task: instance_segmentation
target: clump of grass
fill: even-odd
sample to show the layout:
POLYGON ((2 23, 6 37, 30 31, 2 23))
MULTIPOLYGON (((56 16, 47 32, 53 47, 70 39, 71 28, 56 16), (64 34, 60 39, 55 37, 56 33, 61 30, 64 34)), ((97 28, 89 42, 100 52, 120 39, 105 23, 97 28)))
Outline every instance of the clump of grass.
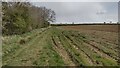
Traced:
POLYGON ((19 44, 21 44, 21 45, 26 43, 28 41, 32 39, 31 36, 27 36, 26 38, 22 38, 19 40, 19 44))
POLYGON ((24 39, 20 39, 19 44, 25 44, 26 42, 26 40, 24 39))
POLYGON ((96 60, 96 63, 99 64, 100 64, 100 62, 96 60))
POLYGON ((26 39, 27 41, 32 39, 31 35, 30 37, 29 35, 26 39))
POLYGON ((35 62, 34 60, 33 65, 38 65, 36 60, 35 62))

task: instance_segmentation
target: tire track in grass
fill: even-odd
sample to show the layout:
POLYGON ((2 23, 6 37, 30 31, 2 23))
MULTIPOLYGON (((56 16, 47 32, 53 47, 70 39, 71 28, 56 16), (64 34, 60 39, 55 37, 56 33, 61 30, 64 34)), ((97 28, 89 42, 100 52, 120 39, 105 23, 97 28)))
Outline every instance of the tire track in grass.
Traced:
MULTIPOLYGON (((83 50, 79 47, 78 48, 78 44, 77 46, 70 38, 67 38, 69 37, 63 34, 66 39, 70 41, 69 42, 79 53, 83 52, 82 53, 86 58, 90 66, 94 64, 94 62, 92 58, 83 50)), ((84 60, 83 59, 83 61, 84 61, 84 60)))
POLYGON ((69 47, 68 43, 64 42, 67 41, 63 38, 64 37, 60 35, 61 31, 62 30, 60 30, 55 27, 53 30, 53 35, 57 36, 59 40, 61 43, 62 46, 63 44, 63 47, 67 53, 71 60, 75 65, 75 66, 78 65, 76 66, 80 65, 82 65, 78 63, 80 62, 74 57, 74 53, 71 51, 71 47, 69 47))
MULTIPOLYGON (((22 47, 21 44, 18 44, 18 42, 21 38, 25 38, 26 39, 26 37, 27 37, 27 41, 26 42, 28 42, 29 41, 30 42, 30 40, 33 38, 33 36, 36 37, 36 34, 42 33, 41 32, 37 32, 33 34, 33 30, 29 36, 26 36, 26 34, 24 34, 24 37, 21 36, 19 36, 19 39, 15 40, 14 42, 11 43, 9 45, 8 44, 5 44, 3 43, 3 49, 5 51, 5 53, 3 53, 2 57, 3 57, 3 59, 15 54, 15 52, 22 47), (5 45, 8 45, 7 47, 5 45), (10 46, 8 47, 8 46, 10 46), (6 48, 8 48, 6 49, 6 48)), ((13 40, 12 38, 11 40, 13 40)), ((26 43, 27 44, 27 43, 26 43)), ((3 60, 4 61, 4 60, 3 60)))
POLYGON ((96 43, 100 44, 105 47, 112 50, 112 48, 114 52, 117 52, 117 48, 115 47, 119 46, 111 43, 109 43, 99 39, 96 40, 96 38, 92 38, 92 36, 90 41, 96 42, 96 43))
MULTIPOLYGON (((30 53, 30 56, 29 54, 23 55, 24 56, 23 59, 23 61, 25 56, 29 58, 27 58, 25 60, 27 59, 26 63, 25 61, 23 65, 23 66, 32 65, 34 65, 33 61, 34 62, 36 59, 37 61, 40 54, 40 52, 43 48, 43 47, 39 45, 42 45, 41 41, 45 39, 46 39, 46 34, 49 32, 45 32, 47 33, 42 34, 40 38, 39 36, 39 40, 35 40, 37 41, 31 45, 32 46, 28 48, 31 50, 27 51, 28 50, 27 48, 26 53, 30 53), (29 55, 29 57, 27 56, 29 55)), ((21 57, 20 56, 20 58, 21 58, 21 57)))
POLYGON ((61 64, 61 66, 65 64, 64 63, 62 59, 58 53, 56 52, 52 43, 51 37, 52 35, 51 30, 53 29, 49 30, 47 34, 43 34, 46 36, 39 42, 42 47, 43 47, 41 51, 40 51, 35 59, 34 58, 33 65, 38 66, 54 66, 52 65, 56 66, 60 66, 61 64))
POLYGON ((36 41, 34 40, 38 40, 38 39, 41 35, 42 34, 48 29, 44 30, 41 34, 40 32, 40 35, 36 36, 35 38, 31 40, 32 42, 31 42, 23 45, 26 45, 17 51, 16 52, 18 53, 16 53, 12 56, 7 59, 9 60, 4 61, 3 64, 4 65, 11 63, 12 60, 19 56, 20 56, 21 53, 25 51, 23 50, 25 50, 31 46, 29 44, 31 43, 36 41))
POLYGON ((93 31, 90 30, 84 31, 81 30, 80 32, 86 35, 91 35, 89 36, 93 37, 97 39, 100 39, 106 42, 111 43, 117 45, 118 45, 118 42, 114 40, 116 39, 114 38, 117 38, 118 34, 119 33, 109 32, 104 31, 106 32, 102 31, 95 31, 97 30, 93 31), (114 39, 110 38, 112 37, 108 38, 110 36, 112 36, 112 34, 114 39))
POLYGON ((73 63, 74 61, 76 67, 77 66, 83 66, 83 64, 79 63, 79 62, 75 56, 74 52, 70 50, 73 48, 68 44, 68 43, 63 36, 59 36, 60 41, 63 46, 67 52, 73 63), (67 43, 66 44, 66 42, 67 42, 67 43))
POLYGON ((102 49, 101 49, 96 46, 99 46, 96 42, 83 40, 84 42, 90 45, 95 49, 93 50, 99 51, 99 54, 100 52, 102 56, 109 58, 116 61, 116 59, 110 55, 110 54, 106 52, 102 49))
POLYGON ((64 60, 65 64, 71 66, 75 66, 75 65, 71 60, 69 56, 62 45, 60 44, 62 43, 58 40, 58 36, 56 40, 55 37, 52 36, 52 41, 54 46, 55 45, 54 47, 55 49, 62 58, 64 60))
MULTIPOLYGON (((88 44, 92 43, 90 44, 92 45, 96 48, 98 48, 99 52, 101 50, 103 52, 107 54, 104 50, 106 50, 106 48, 105 47, 94 41, 89 40, 88 38, 81 35, 77 35, 79 36, 73 36, 77 38, 82 39, 81 41, 83 41, 88 44), (82 37, 84 38, 79 38, 82 37), (102 48, 101 49, 101 47, 102 47, 102 48)), ((110 56, 111 57, 114 59, 116 59, 114 57, 110 56)), ((107 48, 109 51, 110 49, 107 48)))
MULTIPOLYGON (((26 50, 24 50, 24 53, 21 52, 21 54, 20 57, 18 56, 17 58, 14 59, 20 59, 20 61, 23 61, 23 63, 22 62, 20 62, 22 66, 23 65, 23 66, 25 65, 26 67, 27 65, 33 65, 33 62, 36 59, 36 56, 38 57, 38 55, 41 49, 41 46, 39 46, 39 44, 40 42, 39 41, 41 40, 42 41, 43 39, 45 39, 46 36, 48 32, 50 30, 46 29, 45 31, 43 31, 43 33, 39 33, 38 35, 40 35, 40 36, 38 36, 38 38, 36 39, 36 41, 32 43, 30 47, 28 47, 28 49, 26 48, 26 50), (36 44, 35 42, 37 42, 36 44), (29 50, 29 49, 31 49, 29 50), (27 52, 25 53, 25 52, 27 52), (22 59, 22 58, 24 58, 22 59), (45 36, 44 36, 45 35, 45 36), (39 40, 38 39, 39 39, 39 40), (37 44, 38 43, 38 44, 37 44), (26 54, 27 53, 27 54, 26 54), (28 56, 29 56, 29 57, 28 56)), ((18 65, 20 65, 18 64, 18 65)), ((16 63, 15 63, 16 64, 16 63)))
MULTIPOLYGON (((104 59, 103 59, 104 61, 106 60, 104 59)), ((86 44, 89 45, 91 44, 86 44)), ((71 34, 70 32, 69 34, 71 34)), ((108 61, 107 63, 109 63, 108 61)), ((113 63, 112 65, 114 65, 113 63)), ((93 47, 92 46, 92 48, 93 48, 93 47)), ((101 52, 101 51, 100 50, 100 52, 101 52)), ((103 52, 103 54, 104 54, 104 53, 103 52)), ((111 58, 112 58, 112 57, 111 56, 111 58)))
MULTIPOLYGON (((91 55, 92 57, 89 57, 94 60, 93 62, 96 62, 94 64, 96 64, 96 65, 104 65, 104 64, 102 64, 100 62, 98 62, 99 61, 94 59, 95 58, 95 55, 93 53, 90 53, 90 54, 93 54, 94 56, 91 55), (93 57, 94 57, 94 58, 93 57)), ((74 43, 77 46, 77 43, 74 42, 74 43)), ((71 41, 73 41, 70 37, 69 39, 71 39, 71 41)), ((87 49, 83 49, 83 51, 87 49)), ((97 57, 97 53, 96 53, 96 57, 97 57)), ((86 45, 84 44, 84 46, 86 45)), ((77 41, 77 40, 76 40, 77 41)), ((83 48, 84 48, 84 47, 83 48)), ((82 50, 82 49, 81 49, 82 50)))
POLYGON ((111 43, 108 41, 106 41, 102 38, 98 38, 90 36, 89 37, 88 41, 89 40, 95 42, 101 45, 102 46, 103 46, 108 49, 113 51, 114 53, 118 51, 117 50, 118 45, 116 44, 111 43))
MULTIPOLYGON (((87 39, 95 42, 100 44, 104 44, 101 46, 105 46, 105 48, 112 49, 113 48, 117 48, 115 47, 119 45, 117 45, 109 42, 110 41, 103 40, 103 38, 98 37, 98 39, 95 35, 94 37, 90 35, 86 34, 84 36, 90 37, 88 38, 87 39), (108 45, 110 46, 107 46, 108 45)), ((81 37, 83 35, 79 32, 76 32, 79 34, 75 36, 81 37)))
MULTIPOLYGON (((112 57, 113 59, 117 60, 117 55, 116 55, 117 53, 106 46, 106 47, 104 45, 102 45, 100 43, 98 43, 98 41, 94 39, 94 40, 93 39, 91 40, 91 37, 88 38, 81 35, 81 34, 77 34, 78 32, 76 32, 77 35, 74 35, 74 33, 71 33, 72 36, 76 37, 76 38, 79 38, 78 40, 81 39, 81 37, 83 37, 82 39, 84 40, 81 40, 81 41, 85 41, 85 40, 93 42, 97 44, 96 47, 100 48, 101 50, 103 50, 103 51, 109 51, 109 53, 114 54, 114 55, 111 55, 111 56, 114 56, 112 57), (101 48, 101 47, 103 47, 101 48), (115 54, 116 53, 116 54, 115 54), (116 57, 116 58, 115 58, 116 57)), ((104 43, 105 41, 102 41, 101 43, 104 43)), ((95 45, 95 44, 94 44, 95 45)))
MULTIPOLYGON (((96 52, 97 53, 102 57, 105 58, 104 61, 106 58, 106 62, 107 60, 112 61, 112 64, 113 62, 116 66, 116 60, 106 54, 101 51, 100 50, 98 47, 91 46, 93 45, 97 46, 96 45, 91 43, 92 44, 90 44, 84 40, 81 40, 82 41, 83 41, 85 45, 86 45, 96 52)), ((79 40, 79 41, 80 41, 80 40, 79 40)))
MULTIPOLYGON (((76 44, 70 42, 71 40, 69 42, 65 35, 63 33, 64 31, 67 32, 66 30, 63 30, 61 33, 61 35, 65 38, 66 38, 66 39, 70 45, 71 46, 75 49, 76 49, 76 51, 80 53, 80 57, 79 57, 83 63, 85 65, 89 66, 93 65, 93 62, 95 61, 91 60, 91 58, 88 54, 83 51, 85 50, 83 50, 79 48, 78 48, 76 44)), ((69 34, 70 36, 70 33, 69 34)))
POLYGON ((91 42, 99 44, 97 45, 103 47, 100 49, 105 48, 103 49, 110 52, 108 53, 110 56, 111 57, 116 60, 118 60, 118 58, 117 47, 113 47, 114 46, 109 43, 110 44, 106 43, 102 42, 104 41, 100 42, 95 40, 90 40, 91 42), (110 47, 111 45, 112 47, 110 47), (109 53, 110 53, 111 54, 109 54, 109 53))
POLYGON ((108 43, 113 44, 116 46, 117 44, 118 46, 118 42, 109 40, 104 38, 99 38, 102 40, 108 43))
MULTIPOLYGON (((12 55, 14 55, 17 50, 20 49, 24 44, 21 46, 21 44, 19 42, 22 39, 24 40, 25 39, 26 42, 25 44, 27 44, 28 42, 31 42, 31 39, 35 38, 37 35, 42 33, 42 31, 44 31, 44 30, 42 30, 43 28, 42 29, 39 29, 39 30, 41 30, 41 31, 38 32, 34 32, 35 31, 37 30, 38 31, 38 29, 35 30, 30 32, 30 34, 29 33, 23 34, 23 35, 19 35, 18 39, 14 40, 16 36, 13 39, 12 38, 9 44, 5 44, 3 43, 4 46, 3 46, 3 50, 5 51, 5 53, 3 53, 2 57, 3 57, 3 59, 12 55), (6 45, 9 45, 6 47, 6 45), (34 35, 33 32, 34 32, 34 35), (29 35, 28 34, 29 34, 29 35), (8 47, 9 46, 9 47, 8 47)), ((44 28, 45 29, 45 28, 44 28)))
MULTIPOLYGON (((81 65, 85 65, 85 66, 87 65, 88 66, 90 65, 91 66, 93 63, 90 63, 89 59, 86 61, 86 63, 85 63, 86 58, 85 57, 89 58, 82 51, 80 52, 80 51, 78 51, 78 48, 76 48, 76 46, 75 45, 71 44, 72 43, 67 40, 67 38, 61 33, 64 38, 69 45, 66 45, 64 46, 66 48, 65 46, 69 46, 69 47, 67 47, 66 51, 68 51, 68 53, 70 53, 70 55, 72 59, 75 63, 78 64, 78 67, 80 65, 81 66, 81 65), (83 60, 83 55, 84 55, 84 60, 83 60), (71 54, 71 52, 73 53, 71 54), (69 49, 71 49, 69 50, 69 49), (81 56, 82 55, 82 57, 81 56), (77 49, 77 50, 76 50, 77 49), (82 53, 81 52, 82 52, 82 53), (82 58, 82 59, 81 58, 82 58), (88 61, 88 62, 87 62, 88 61)), ((63 41, 62 38, 61 41, 63 41)), ((59 38, 60 38, 60 37, 59 38)), ((64 41, 65 42, 65 41, 64 41)))
MULTIPOLYGON (((107 63, 109 63, 109 62, 106 62, 107 61, 110 61, 110 63, 111 64, 106 64, 108 65, 112 64, 113 66, 115 64, 116 66, 116 61, 112 59, 112 58, 105 55, 106 54, 101 53, 101 51, 99 51, 95 48, 90 45, 90 44, 83 42, 83 46, 84 45, 88 47, 93 51, 99 55, 100 55, 102 59, 106 60, 104 61, 107 63), (113 63, 114 63, 114 64, 113 65, 113 63)), ((105 65, 103 62, 103 60, 102 60, 103 65, 105 65)))
MULTIPOLYGON (((115 64, 115 62, 111 57, 107 58, 109 57, 106 58, 107 57, 103 54, 101 54, 101 52, 97 50, 95 50, 92 46, 91 48, 90 44, 84 43, 84 45, 86 45, 96 52, 97 53, 102 57, 107 59, 105 60, 107 61, 108 60, 113 61, 111 62, 115 64)), ((80 42, 84 40, 83 38, 81 41, 78 42, 80 42)), ((78 38, 77 40, 75 41, 79 40, 78 38)), ((79 37, 75 37, 77 38, 79 37)), ((71 41, 72 41, 72 40, 71 39, 71 41)))

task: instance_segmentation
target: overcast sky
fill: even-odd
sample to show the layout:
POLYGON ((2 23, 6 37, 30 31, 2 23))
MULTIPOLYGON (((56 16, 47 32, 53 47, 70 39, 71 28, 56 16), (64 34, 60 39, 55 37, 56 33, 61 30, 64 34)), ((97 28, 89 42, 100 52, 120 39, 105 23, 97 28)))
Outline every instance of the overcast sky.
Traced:
POLYGON ((54 10, 56 14, 56 22, 60 23, 63 22, 77 22, 75 23, 80 22, 107 22, 111 21, 116 22, 118 21, 118 4, 119 0, 1 0, 4 1, 27 1, 32 2, 33 5, 40 6, 45 6, 46 8, 54 10))
POLYGON ((116 22, 118 21, 118 2, 34 2, 31 4, 38 6, 45 6, 46 8, 54 10, 56 14, 56 22, 58 23, 60 23, 65 22, 63 23, 70 22, 76 22, 74 23, 81 22, 105 22, 103 21, 107 22, 111 21, 116 22))

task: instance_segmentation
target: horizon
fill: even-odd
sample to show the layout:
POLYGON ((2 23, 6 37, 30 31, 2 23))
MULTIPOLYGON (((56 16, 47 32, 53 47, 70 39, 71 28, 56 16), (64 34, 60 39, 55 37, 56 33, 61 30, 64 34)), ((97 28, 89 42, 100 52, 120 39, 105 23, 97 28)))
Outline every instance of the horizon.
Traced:
MULTIPOLYGON (((55 23, 50 23, 53 24, 74 24, 72 23, 77 24, 98 24, 96 23, 101 24, 105 23, 103 22, 53 22, 55 23)), ((110 23, 115 24, 118 22, 114 22, 110 21, 112 22, 105 22, 106 23, 110 23)))

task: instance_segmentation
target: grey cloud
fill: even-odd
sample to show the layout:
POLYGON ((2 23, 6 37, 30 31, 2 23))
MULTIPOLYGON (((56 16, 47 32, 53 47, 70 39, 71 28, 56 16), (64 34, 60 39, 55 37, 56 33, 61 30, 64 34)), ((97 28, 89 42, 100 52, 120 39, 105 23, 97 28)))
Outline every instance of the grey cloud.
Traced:
POLYGON ((31 3, 38 6, 44 6, 53 10, 56 12, 56 21, 59 22, 100 22, 109 21, 111 20, 116 22, 118 18, 117 18, 118 16, 117 11, 118 11, 117 7, 117 3, 115 2, 38 2, 34 3, 31 3))

